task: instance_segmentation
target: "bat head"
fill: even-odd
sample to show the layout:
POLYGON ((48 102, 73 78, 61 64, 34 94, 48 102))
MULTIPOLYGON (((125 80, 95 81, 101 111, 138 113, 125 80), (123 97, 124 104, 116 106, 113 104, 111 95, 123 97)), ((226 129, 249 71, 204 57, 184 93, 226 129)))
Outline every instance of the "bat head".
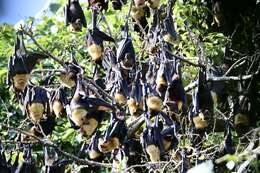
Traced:
POLYGON ((131 115, 137 117, 141 115, 142 111, 142 105, 137 103, 137 101, 133 98, 129 98, 131 99, 127 100, 127 104, 131 115))
POLYGON ((13 83, 13 87, 15 91, 21 92, 24 91, 30 78, 30 74, 18 74, 14 75, 12 79, 13 83))
POLYGON ((114 96, 115 100, 115 102, 119 105, 124 106, 122 105, 126 105, 127 101, 127 99, 125 95, 121 92, 116 92, 114 96))
POLYGON ((73 110, 72 109, 72 114, 71 118, 74 123, 78 126, 82 126, 84 123, 85 121, 86 123, 86 117, 88 112, 86 110, 82 108, 77 108, 73 110))
POLYGON ((94 43, 95 44, 91 44, 90 47, 89 45, 87 49, 89 54, 94 62, 96 63, 100 63, 102 60, 103 53, 103 49, 102 46, 98 45, 94 43))
POLYGON ((100 150, 104 153, 110 152, 116 148, 119 147, 120 144, 122 144, 125 138, 125 134, 127 133, 127 129, 124 121, 122 120, 116 119, 118 118, 113 118, 109 125, 109 126, 106 131, 105 135, 104 140, 101 144, 100 142, 100 150))
POLYGON ((45 109, 43 104, 41 103, 34 102, 27 106, 28 108, 27 107, 29 114, 30 118, 31 116, 32 121, 36 123, 40 121, 42 119, 45 109))
POLYGON ((86 118, 84 122, 83 123, 83 124, 80 128, 80 132, 84 135, 82 136, 87 136, 87 137, 92 135, 95 131, 98 126, 98 121, 94 118, 86 118))
POLYGON ((49 115, 50 111, 50 108, 48 95, 47 90, 41 87, 35 86, 31 86, 27 88, 27 91, 25 96, 24 103, 26 109, 27 115, 31 118, 34 123, 38 123, 43 117, 45 115, 49 115))
POLYGON ((160 150, 158 146, 154 145, 148 145, 145 149, 147 153, 149 156, 150 161, 153 163, 153 162, 157 162, 160 161, 160 150))
POLYGON ((162 107, 163 104, 161 99, 157 96, 149 96, 147 100, 147 105, 150 112, 154 112, 157 113, 161 111, 162 107))
POLYGON ((83 27, 81 19, 76 19, 76 21, 71 24, 71 31, 74 32, 78 32, 82 31, 82 25, 83 27))
POLYGON ((55 100, 52 105, 52 108, 54 113, 56 117, 61 117, 63 114, 64 109, 63 105, 59 100, 55 100))

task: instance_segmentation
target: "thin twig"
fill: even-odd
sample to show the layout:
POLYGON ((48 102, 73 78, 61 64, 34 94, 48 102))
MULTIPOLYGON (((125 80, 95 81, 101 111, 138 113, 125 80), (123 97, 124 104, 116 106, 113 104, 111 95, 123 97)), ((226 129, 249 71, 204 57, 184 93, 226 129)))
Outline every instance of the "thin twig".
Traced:
POLYGON ((92 165, 100 167, 104 167, 111 168, 112 166, 112 164, 104 163, 97 162, 86 159, 82 159, 65 151, 64 151, 61 149, 55 144, 51 141, 49 140, 43 139, 34 135, 22 130, 19 128, 11 127, 5 124, 2 124, 1 122, 0 126, 6 128, 10 129, 15 131, 26 135, 31 137, 35 139, 43 145, 46 146, 53 147, 56 151, 60 153, 66 157, 70 158, 77 162, 78 163, 85 165, 92 165))
POLYGON ((64 62, 57 58, 53 55, 47 50, 42 47, 36 40, 33 35, 33 34, 27 31, 22 27, 21 28, 22 32, 26 35, 29 36, 34 43, 40 50, 44 52, 44 54, 45 54, 52 59, 57 62, 64 67, 65 67, 64 62))

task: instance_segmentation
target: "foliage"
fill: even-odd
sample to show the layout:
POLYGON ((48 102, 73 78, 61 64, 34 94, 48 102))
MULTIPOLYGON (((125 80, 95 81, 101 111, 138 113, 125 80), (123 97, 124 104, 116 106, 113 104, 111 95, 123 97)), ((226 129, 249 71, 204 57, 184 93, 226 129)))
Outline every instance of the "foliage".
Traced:
MULTIPOLYGON (((207 22, 207 17, 211 12, 203 5, 204 1, 200 3, 194 0, 192 0, 185 4, 182 0, 177 0, 175 4, 173 13, 178 35, 180 36, 180 43, 174 46, 173 53, 176 54, 182 53, 189 61, 196 63, 199 58, 199 46, 194 41, 190 35, 191 34, 187 29, 187 25, 196 36, 201 44, 208 63, 214 65, 219 65, 222 63, 225 49, 225 47, 231 40, 230 36, 226 36, 219 32, 212 31, 207 22)), ((71 33, 64 23, 63 16, 63 8, 65 1, 61 0, 51 4, 47 12, 37 19, 33 18, 29 18, 26 22, 27 27, 31 25, 34 37, 41 46, 63 61, 70 61, 71 50, 75 50, 77 59, 80 65, 84 67, 88 76, 91 76, 94 67, 86 48, 84 38, 87 32, 87 28, 83 28, 82 32, 71 33)), ((25 118, 18 106, 14 101, 15 97, 6 84, 7 67, 8 59, 13 53, 14 40, 15 36, 15 29, 11 26, 7 24, 0 25, 0 77, 0 123, 7 123, 11 126, 16 127, 21 127, 21 123, 25 118)), ((63 150, 69 153, 76 155, 80 149, 81 145, 86 139, 74 129, 70 128, 70 124, 66 118, 56 119, 56 126, 50 138, 53 142, 63 150)), ((102 31, 108 32, 108 27, 111 31, 112 36, 118 42, 121 38, 121 28, 124 24, 126 15, 129 9, 129 2, 119 11, 112 10, 111 3, 109 8, 103 15, 106 21, 101 20, 99 25, 102 31)), ((183 84, 186 86, 197 79, 198 67, 193 67, 184 63, 183 62, 182 67, 183 84)), ((208 136, 206 143, 204 143, 205 148, 216 145, 222 145, 223 134, 213 133, 208 136)), ((133 32, 133 26, 130 24, 130 32, 137 55, 142 51, 142 39, 138 33, 133 32)), ((42 148, 41 144, 35 144, 33 150, 33 155, 39 166, 44 164, 42 148)), ((59 69, 60 65, 51 59, 46 59, 41 64, 37 65, 37 69, 59 69)), ((3 129, 0 130, 1 140, 5 141, 17 139, 16 131, 3 129)), ((33 51, 41 51, 27 35, 24 41, 28 50, 33 51)), ((91 25, 91 12, 87 7, 87 3, 81 3, 84 10, 85 16, 89 28, 91 25)), ((179 145, 182 147, 191 145, 185 142, 188 137, 185 135, 179 145)), ((29 130, 31 123, 28 119, 23 126, 25 131, 29 130)), ((40 83, 42 76, 35 75, 32 81, 40 83)), ((102 122, 101 130, 105 131, 109 120, 102 122)), ((234 160, 239 163, 237 156, 232 156, 226 160, 234 160)), ((12 149, 16 144, 11 144, 7 148, 12 149)), ((72 167, 78 169, 76 162, 72 167)), ((106 167, 100 171, 107 172, 106 167)), ((258 160, 252 164, 257 166, 258 160)), ((237 144, 239 141, 236 139, 233 141, 237 144)), ((151 23, 152 17, 147 20, 151 23)), ((55 78, 56 85, 59 81, 55 78)), ((161 2, 166 5, 167 1, 161 2)), ((190 94, 187 99, 190 99, 190 94)), ((68 170, 73 169, 69 167, 68 170)), ((106 46, 110 44, 106 43, 106 46)))

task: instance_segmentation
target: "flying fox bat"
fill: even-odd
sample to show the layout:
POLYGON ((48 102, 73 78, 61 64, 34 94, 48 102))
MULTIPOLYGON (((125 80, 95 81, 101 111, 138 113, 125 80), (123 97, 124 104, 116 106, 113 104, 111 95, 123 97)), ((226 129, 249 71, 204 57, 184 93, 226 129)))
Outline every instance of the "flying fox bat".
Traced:
POLYGON ((86 40, 87 48, 88 52, 92 59, 95 63, 100 64, 102 63, 104 49, 103 42, 106 41, 112 42, 116 41, 114 39, 98 29, 97 24, 97 12, 96 10, 92 10, 92 29, 90 29, 89 28, 88 33, 86 36, 86 40))
POLYGON ((63 173, 65 172, 65 168, 66 162, 61 162, 58 160, 58 156, 56 152, 54 151, 52 151, 46 147, 44 149, 45 165, 45 173, 63 173))
POLYGON ((132 40, 129 36, 128 31, 128 21, 126 21, 126 23, 124 27, 123 35, 123 39, 118 43, 118 46, 116 55, 117 59, 117 62, 120 63, 123 68, 128 70, 132 69, 135 65, 136 60, 135 59, 135 53, 133 45, 132 40))
POLYGON ((65 107, 68 102, 67 98, 66 97, 65 92, 63 87, 60 87, 52 93, 51 98, 51 104, 50 102, 52 110, 56 117, 62 117, 65 113, 65 107))
POLYGON ((43 59, 47 57, 43 54, 39 53, 28 53, 26 49, 23 40, 23 35, 21 31, 16 32, 16 39, 14 49, 14 55, 9 58, 8 67, 7 85, 12 85, 13 89, 17 92, 23 92, 25 89, 29 80, 30 76, 30 74, 36 63, 43 59))
POLYGON ((179 39, 177 35, 176 31, 174 27, 174 24, 172 16, 172 8, 174 4, 173 5, 173 0, 171 0, 168 2, 166 18, 164 19, 163 26, 163 37, 164 41, 166 41, 168 43, 173 44, 177 44, 179 41, 179 39))
POLYGON ((153 126, 147 116, 149 115, 145 115, 145 119, 147 127, 146 130, 145 128, 141 137, 141 141, 143 148, 145 152, 149 157, 149 160, 152 162, 156 162, 160 161, 160 156, 164 151, 164 147, 162 141, 161 131, 158 126, 158 124, 159 118, 157 114, 154 125, 153 126))
POLYGON ((71 29, 74 33, 75 32, 81 31, 83 25, 85 28, 87 25, 83 10, 82 9, 80 5, 78 0, 68 0, 68 2, 64 8, 65 20, 65 24, 66 26, 71 25, 71 29))
POLYGON ((81 128, 81 132, 83 132, 83 134, 88 136, 92 134, 96 129, 99 123, 102 119, 104 114, 104 112, 114 110, 114 107, 102 99, 93 97, 90 97, 86 94, 85 87, 82 82, 82 81, 81 77, 78 77, 78 80, 76 89, 70 104, 72 114, 71 118, 74 123, 81 128))
POLYGON ((27 91, 25 97, 24 103, 25 107, 25 110, 27 114, 31 119, 34 123, 38 123, 46 114, 48 116, 50 113, 50 108, 48 94, 47 90, 41 87, 37 86, 28 86, 27 91))
POLYGON ((119 119, 113 114, 112 116, 111 114, 111 119, 108 127, 105 133, 104 139, 99 142, 99 148, 101 152, 106 153, 110 152, 120 146, 124 141, 126 137, 127 132, 127 128, 124 120, 119 119))
POLYGON ((209 88, 205 82, 206 82, 206 75, 204 70, 202 69, 201 68, 199 72, 198 87, 193 96, 193 113, 194 111, 193 122, 194 124, 197 129, 206 129, 206 128, 210 129, 211 125, 212 127, 213 102, 211 94, 209 88))
POLYGON ((128 99, 127 104, 131 115, 136 117, 140 115, 141 115, 142 111, 143 104, 142 103, 142 97, 143 95, 142 90, 142 86, 140 82, 140 72, 138 72, 136 76, 133 84, 132 85, 132 89, 130 95, 130 99, 128 99))
POLYGON ((71 62, 66 62, 65 65, 65 71, 61 72, 60 77, 59 75, 59 80, 62 85, 66 87, 71 88, 75 87, 77 79, 77 75, 80 74, 82 74, 84 71, 82 67, 80 66, 79 65, 75 57, 75 53, 76 52, 72 51, 71 56, 71 62))
POLYGON ((170 85, 167 88, 166 94, 165 97, 165 103, 170 111, 172 111, 178 114, 182 111, 183 106, 187 105, 186 104, 186 96, 182 82, 179 75, 178 74, 174 74, 171 81, 170 85))

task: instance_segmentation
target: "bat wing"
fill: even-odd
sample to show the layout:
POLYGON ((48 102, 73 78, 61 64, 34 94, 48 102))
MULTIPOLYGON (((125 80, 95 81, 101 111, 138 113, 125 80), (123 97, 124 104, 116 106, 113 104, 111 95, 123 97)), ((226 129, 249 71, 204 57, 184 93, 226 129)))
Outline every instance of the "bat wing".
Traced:
POLYGON ((70 25, 68 24, 71 23, 71 16, 69 8, 69 4, 66 4, 64 8, 64 13, 65 17, 64 21, 66 26, 70 25))
POLYGON ((115 40, 111 37, 109 36, 105 33, 96 28, 93 30, 93 34, 94 38, 96 37, 101 39, 102 41, 106 41, 115 42, 115 40))
POLYGON ((131 41, 127 38, 126 38, 122 40, 118 43, 119 46, 117 50, 117 55, 116 55, 118 63, 122 58, 123 56, 126 51, 126 50, 128 47, 131 41))
POLYGON ((96 107, 97 107, 98 111, 100 109, 104 110, 103 109, 113 110, 115 109, 114 106, 113 106, 102 99, 98 98, 90 98, 90 97, 86 99, 86 102, 88 102, 88 106, 90 109, 96 107))

